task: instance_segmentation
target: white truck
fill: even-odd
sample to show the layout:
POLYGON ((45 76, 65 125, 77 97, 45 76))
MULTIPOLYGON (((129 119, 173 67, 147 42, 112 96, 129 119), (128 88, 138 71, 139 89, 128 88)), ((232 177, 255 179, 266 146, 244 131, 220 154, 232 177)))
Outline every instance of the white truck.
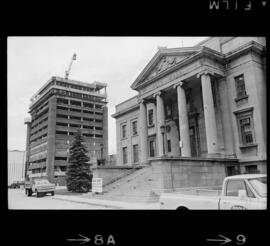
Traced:
POLYGON ((54 196, 55 188, 55 184, 50 183, 48 180, 43 178, 44 179, 33 179, 29 181, 25 181, 25 194, 28 196, 32 196, 33 193, 36 193, 36 196, 39 197, 43 194, 49 193, 53 196, 54 196))
POLYGON ((199 210, 207 209, 208 210, 229 210, 234 209, 238 210, 253 209, 257 210, 262 209, 266 209, 267 195, 267 174, 244 174, 242 175, 229 176, 224 179, 221 192, 219 196, 220 191, 216 190, 207 190, 194 188, 190 189, 180 189, 180 191, 172 193, 162 193, 159 200, 160 209, 188 210, 192 209, 199 210))

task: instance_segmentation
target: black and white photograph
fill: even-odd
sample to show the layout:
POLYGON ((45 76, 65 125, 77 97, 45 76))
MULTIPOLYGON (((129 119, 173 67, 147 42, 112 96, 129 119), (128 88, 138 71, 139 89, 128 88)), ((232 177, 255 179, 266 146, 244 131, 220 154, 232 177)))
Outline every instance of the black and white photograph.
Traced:
POLYGON ((56 2, 11 2, 2 7, 0 60, 2 93, 1 97, 2 155, 1 185, 2 191, 1 240, 3 245, 112 246, 187 246, 243 246, 266 245, 268 240, 268 227, 267 168, 268 84, 269 35, 268 30, 269 0, 187 0, 189 1, 167 2, 130 1, 125 3, 83 1, 59 3, 59 9, 56 2))
POLYGON ((7 41, 8 138, 8 210, 178 210, 180 214, 184 210, 267 210, 267 144, 266 101, 266 37, 261 36, 99 36, 8 36, 7 41))

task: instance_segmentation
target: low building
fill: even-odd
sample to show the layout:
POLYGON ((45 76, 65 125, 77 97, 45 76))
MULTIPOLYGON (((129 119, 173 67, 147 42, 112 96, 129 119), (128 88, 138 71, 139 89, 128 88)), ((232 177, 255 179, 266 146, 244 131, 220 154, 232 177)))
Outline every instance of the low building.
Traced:
POLYGON ((29 178, 46 176, 52 182, 60 184, 65 184, 65 173, 68 161, 68 150, 74 139, 74 133, 80 128, 85 140, 84 144, 87 149, 87 154, 90 158, 90 162, 96 164, 99 159, 107 159, 108 153, 108 119, 107 98, 106 88, 107 84, 99 82, 89 83, 56 77, 52 77, 32 98, 29 110, 31 117, 24 120, 27 125, 27 145, 26 152, 27 176, 29 178))
POLYGON ((266 41, 264 37, 211 37, 193 47, 173 48, 160 48, 130 87, 137 91, 138 95, 116 106, 116 111, 113 116, 116 120, 118 165, 153 165, 160 168, 156 171, 163 175, 164 181, 161 187, 166 189, 174 177, 179 188, 184 184, 188 176, 190 185, 200 184, 199 182, 210 185, 218 183, 226 176, 238 173, 266 173, 266 130, 266 75, 265 69, 266 59, 265 55, 266 41), (164 173, 172 173, 169 178, 164 173))
POLYGON ((23 182, 25 179, 25 151, 13 150, 9 150, 8 153, 8 186, 9 186, 14 183, 19 182, 23 182))

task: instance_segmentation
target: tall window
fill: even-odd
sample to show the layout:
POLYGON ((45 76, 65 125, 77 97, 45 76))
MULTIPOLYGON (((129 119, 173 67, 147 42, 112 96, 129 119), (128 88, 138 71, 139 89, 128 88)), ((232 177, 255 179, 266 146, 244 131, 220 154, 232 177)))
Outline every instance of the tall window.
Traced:
POLYGON ((167 140, 168 153, 169 152, 171 152, 171 140, 167 140))
POLYGON ((148 122, 149 126, 152 126, 153 124, 153 109, 150 109, 148 112, 148 122))
POLYGON ((154 157, 155 155, 155 141, 154 140, 150 140, 149 143, 150 157, 154 157))
POLYGON ((240 98, 246 96, 246 91, 245 86, 244 75, 242 75, 244 74, 240 75, 236 77, 235 78, 236 92, 237 98, 240 98))
POLYGON ((137 121, 133 121, 132 124, 132 129, 133 135, 137 135, 137 121))
POLYGON ((123 160, 123 164, 126 164, 127 162, 127 147, 123 147, 122 150, 123 160))
POLYGON ((253 143, 253 128, 251 122, 251 117, 244 117, 246 118, 239 119, 240 131, 241 131, 242 143, 243 145, 253 143))
POLYGON ((138 158, 138 153, 139 155, 138 150, 138 144, 134 144, 136 145, 133 145, 133 162, 136 163, 139 161, 138 158))
POLYGON ((126 125, 122 125, 122 138, 126 138, 126 125))
POLYGON ((255 135, 253 119, 253 108, 250 108, 240 112, 235 112, 237 119, 239 133, 239 137, 240 143, 242 146, 253 144, 255 143, 255 135))

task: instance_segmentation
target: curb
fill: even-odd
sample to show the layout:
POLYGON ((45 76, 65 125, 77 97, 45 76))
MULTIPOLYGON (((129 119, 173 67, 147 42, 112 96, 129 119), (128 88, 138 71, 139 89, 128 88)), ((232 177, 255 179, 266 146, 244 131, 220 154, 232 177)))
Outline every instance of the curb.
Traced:
POLYGON ((81 201, 77 200, 69 199, 65 197, 64 198, 60 197, 52 197, 52 199, 61 200, 70 202, 83 204, 92 205, 108 208, 114 209, 118 209, 137 210, 145 210, 151 209, 149 210, 156 209, 158 208, 150 208, 136 207, 136 205, 132 204, 132 206, 128 206, 128 203, 125 207, 125 205, 120 206, 122 205, 112 204, 113 203, 118 201, 113 201, 107 200, 107 202, 103 200, 100 200, 104 202, 103 204, 98 201, 94 201, 90 199, 87 200, 89 201, 81 201))
POLYGON ((93 202, 83 201, 77 201, 64 198, 54 197, 52 197, 52 199, 61 200, 70 202, 83 204, 92 205, 103 207, 109 208, 122 209, 126 209, 123 207, 113 205, 103 204, 98 203, 91 201, 93 202))

